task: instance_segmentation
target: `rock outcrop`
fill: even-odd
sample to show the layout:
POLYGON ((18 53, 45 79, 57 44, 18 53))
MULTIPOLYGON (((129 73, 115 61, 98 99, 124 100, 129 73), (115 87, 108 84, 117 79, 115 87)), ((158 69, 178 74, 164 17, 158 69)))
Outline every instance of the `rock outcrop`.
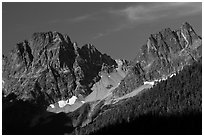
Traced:
POLYGON ((93 91, 94 84, 98 82, 99 86, 102 80, 101 74, 107 75, 114 74, 116 71, 123 79, 114 84, 121 83, 114 90, 114 95, 121 96, 130 92, 141 85, 146 81, 151 81, 156 80, 181 70, 186 65, 191 64, 192 61, 195 61, 202 56, 202 52, 201 48, 202 42, 201 37, 199 37, 188 23, 184 23, 179 30, 172 30, 169 28, 163 30, 155 34, 150 35, 146 44, 141 47, 141 53, 138 59, 133 61, 131 64, 124 60, 114 60, 109 56, 100 52, 91 44, 87 44, 79 48, 76 43, 71 42, 71 40, 67 35, 63 35, 57 32, 35 33, 33 34, 31 39, 17 44, 15 49, 7 56, 3 56, 3 94, 5 97, 12 93, 16 95, 18 99, 29 101, 42 104, 46 106, 64 99, 65 100, 75 96, 81 95, 85 97, 93 91))
POLYGON ((104 69, 104 65, 107 68, 116 68, 117 66, 116 62, 109 56, 105 54, 100 53, 93 45, 89 44, 83 46, 79 48, 76 43, 72 43, 70 39, 67 35, 63 35, 57 32, 48 32, 44 33, 34 33, 31 39, 18 43, 8 56, 3 56, 3 94, 5 97, 12 93, 16 94, 18 99, 22 100, 31 101, 45 105, 56 102, 62 99, 68 99, 74 95, 78 95, 80 94, 85 96, 90 94, 92 85, 100 79, 99 72, 104 69))
POLYGON ((184 23, 180 29, 171 31, 170 27, 150 36, 146 44, 141 47, 139 58, 131 62, 122 59, 114 60, 109 56, 100 52, 91 44, 87 44, 79 48, 77 44, 72 42, 70 38, 57 32, 34 33, 30 40, 26 40, 17 44, 15 48, 10 52, 8 56, 3 56, 2 65, 2 83, 3 105, 3 130, 4 134, 19 128, 18 133, 32 133, 32 134, 56 132, 63 133, 70 133, 81 126, 85 126, 91 122, 101 113, 102 108, 110 104, 114 106, 114 99, 125 95, 133 91, 138 87, 146 83, 150 83, 173 76, 185 67, 195 61, 202 59, 202 42, 201 37, 197 35, 193 29, 188 23, 184 23), (62 107, 58 104, 74 99, 73 103, 69 102, 69 104, 62 107), (54 129, 57 125, 59 129, 51 131, 49 129, 54 129), (104 99, 108 96, 108 100, 104 99))
POLYGON ((133 63, 130 68, 129 72, 125 78, 124 78, 119 87, 115 89, 114 94, 117 96, 121 96, 130 92, 144 83, 144 81, 151 81, 156 80, 171 74, 179 71, 186 65, 188 65, 195 61, 202 56, 202 42, 201 38, 196 34, 191 25, 185 22, 180 29, 172 31, 170 28, 165 29, 155 34, 150 35, 148 39, 146 44, 141 47, 141 54, 139 55, 139 59, 135 59, 133 63))

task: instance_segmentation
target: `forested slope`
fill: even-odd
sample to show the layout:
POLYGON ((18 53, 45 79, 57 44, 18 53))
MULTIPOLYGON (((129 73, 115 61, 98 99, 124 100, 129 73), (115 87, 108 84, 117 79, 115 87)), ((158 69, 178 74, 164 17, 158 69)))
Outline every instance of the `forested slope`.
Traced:
POLYGON ((138 96, 133 97, 123 102, 119 102, 116 106, 110 108, 100 115, 90 124, 83 128, 76 129, 74 134, 202 134, 202 64, 200 59, 198 62, 194 62, 193 65, 184 67, 184 69, 175 76, 165 81, 161 82, 152 88, 144 92, 138 96))

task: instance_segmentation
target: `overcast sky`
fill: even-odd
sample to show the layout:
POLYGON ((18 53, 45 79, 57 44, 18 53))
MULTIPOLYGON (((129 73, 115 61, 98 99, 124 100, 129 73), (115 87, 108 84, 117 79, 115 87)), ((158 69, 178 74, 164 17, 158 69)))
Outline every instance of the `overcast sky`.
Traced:
POLYGON ((31 37, 32 33, 37 32, 57 31, 63 34, 68 34, 73 42, 77 42, 80 47, 87 43, 93 44, 97 49, 103 53, 107 53, 116 59, 119 58, 129 59, 128 60, 135 58, 141 45, 145 44, 148 37, 153 33, 155 33, 167 27, 174 29, 179 28, 183 22, 187 21, 192 25, 197 34, 202 35, 202 3, 135 3, 126 3, 122 2, 114 3, 72 3, 2 3, 3 25, 3 30, 2 34, 3 38, 3 54, 7 54, 10 49, 15 46, 15 44, 31 37))

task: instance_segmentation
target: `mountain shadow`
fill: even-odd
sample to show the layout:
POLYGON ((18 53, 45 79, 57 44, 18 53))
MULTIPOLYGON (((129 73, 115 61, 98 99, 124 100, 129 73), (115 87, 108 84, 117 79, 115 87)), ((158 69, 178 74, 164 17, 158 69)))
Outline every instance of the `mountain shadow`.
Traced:
POLYGON ((58 113, 58 114, 45 111, 44 109, 39 106, 20 100, 10 100, 9 102, 7 98, 4 98, 3 104, 2 115, 2 134, 5 135, 56 135, 63 134, 71 132, 73 129, 72 122, 70 118, 64 113, 58 113))
POLYGON ((91 134, 104 135, 168 135, 198 135, 202 134, 202 113, 200 112, 193 112, 189 113, 185 113, 178 115, 166 115, 151 114, 151 113, 140 116, 134 120, 129 122, 124 121, 121 123, 117 123, 113 125, 108 126, 101 129, 96 132, 92 132, 91 134))

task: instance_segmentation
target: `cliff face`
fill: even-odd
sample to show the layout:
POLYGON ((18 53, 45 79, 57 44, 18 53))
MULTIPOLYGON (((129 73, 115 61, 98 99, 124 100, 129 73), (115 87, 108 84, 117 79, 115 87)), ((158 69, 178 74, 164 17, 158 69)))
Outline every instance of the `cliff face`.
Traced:
POLYGON ((141 85, 146 81, 153 81, 172 74, 182 69, 186 65, 191 64, 192 61, 196 60, 202 56, 202 42, 201 37, 199 37, 188 23, 184 23, 179 30, 172 30, 169 28, 163 30, 155 34, 150 35, 146 44, 141 47, 140 51, 139 59, 135 60, 131 64, 123 60, 114 60, 109 56, 100 52, 91 44, 84 45, 83 47, 79 48, 76 43, 72 43, 70 39, 67 35, 63 35, 57 32, 34 33, 29 41, 26 40, 17 44, 15 48, 7 57, 3 55, 3 95, 5 97, 11 94, 15 94, 18 99, 31 101, 45 105, 51 104, 63 99, 67 99, 80 94, 84 96, 88 95, 93 91, 92 89, 97 82, 100 82, 102 72, 106 75, 112 76, 116 72, 120 73, 123 79, 116 82, 119 86, 115 88, 113 92, 115 96, 121 96, 130 92, 141 85), (126 65, 120 66, 121 63, 126 65), (125 73, 123 75, 123 68, 125 73))
POLYGON ((3 122, 4 130, 16 129, 20 128, 24 134, 27 129, 31 129, 31 133, 35 133, 39 130, 44 130, 49 133, 55 132, 55 130, 49 131, 58 125, 60 130, 63 129, 63 133, 70 132, 76 127, 84 126, 95 119, 110 104, 114 106, 115 99, 131 92, 138 87, 146 83, 165 78, 182 70, 184 66, 193 64, 192 62, 202 59, 202 40, 188 23, 184 23, 179 30, 165 29, 155 34, 150 35, 146 44, 141 47, 139 58, 131 62, 122 59, 114 60, 109 56, 98 51, 93 45, 89 44, 79 48, 76 43, 71 42, 70 38, 57 32, 34 33, 30 39, 17 44, 8 56, 3 56, 2 65, 2 71, 3 117, 3 122), (61 108, 58 101, 63 100, 68 100, 74 96, 79 98, 74 105, 66 105, 61 108), (55 115, 46 111, 55 112, 55 113, 62 112, 74 112, 67 114, 61 113, 55 115), (54 109, 47 109, 49 104, 54 105, 54 109), (85 103, 83 106, 82 99, 85 103))
POLYGON ((100 53, 93 45, 88 44, 79 49, 76 43, 72 43, 69 37, 61 34, 57 32, 48 32, 46 33, 34 33, 31 39, 27 41, 27 40, 17 44, 15 48, 7 57, 3 55, 3 94, 5 97, 12 93, 16 94, 18 99, 27 100, 46 105, 57 101, 66 98, 70 98, 71 96, 80 94, 85 95, 89 94, 91 91, 90 89, 94 83, 98 81, 100 78, 98 74, 101 70, 103 66, 108 66, 109 68, 113 68, 117 67, 116 62, 112 58, 105 54, 100 53))
POLYGON ((182 69, 185 65, 189 65, 193 61, 195 61, 202 56, 202 41, 200 37, 196 34, 192 27, 188 23, 184 23, 179 30, 172 30, 169 28, 165 29, 155 34, 150 35, 148 39, 146 44, 141 47, 141 51, 139 57, 139 59, 134 61, 127 75, 121 83, 120 85, 114 92, 116 96, 121 96, 130 92, 135 88, 139 86, 145 82, 143 81, 153 81, 177 72, 182 69))

